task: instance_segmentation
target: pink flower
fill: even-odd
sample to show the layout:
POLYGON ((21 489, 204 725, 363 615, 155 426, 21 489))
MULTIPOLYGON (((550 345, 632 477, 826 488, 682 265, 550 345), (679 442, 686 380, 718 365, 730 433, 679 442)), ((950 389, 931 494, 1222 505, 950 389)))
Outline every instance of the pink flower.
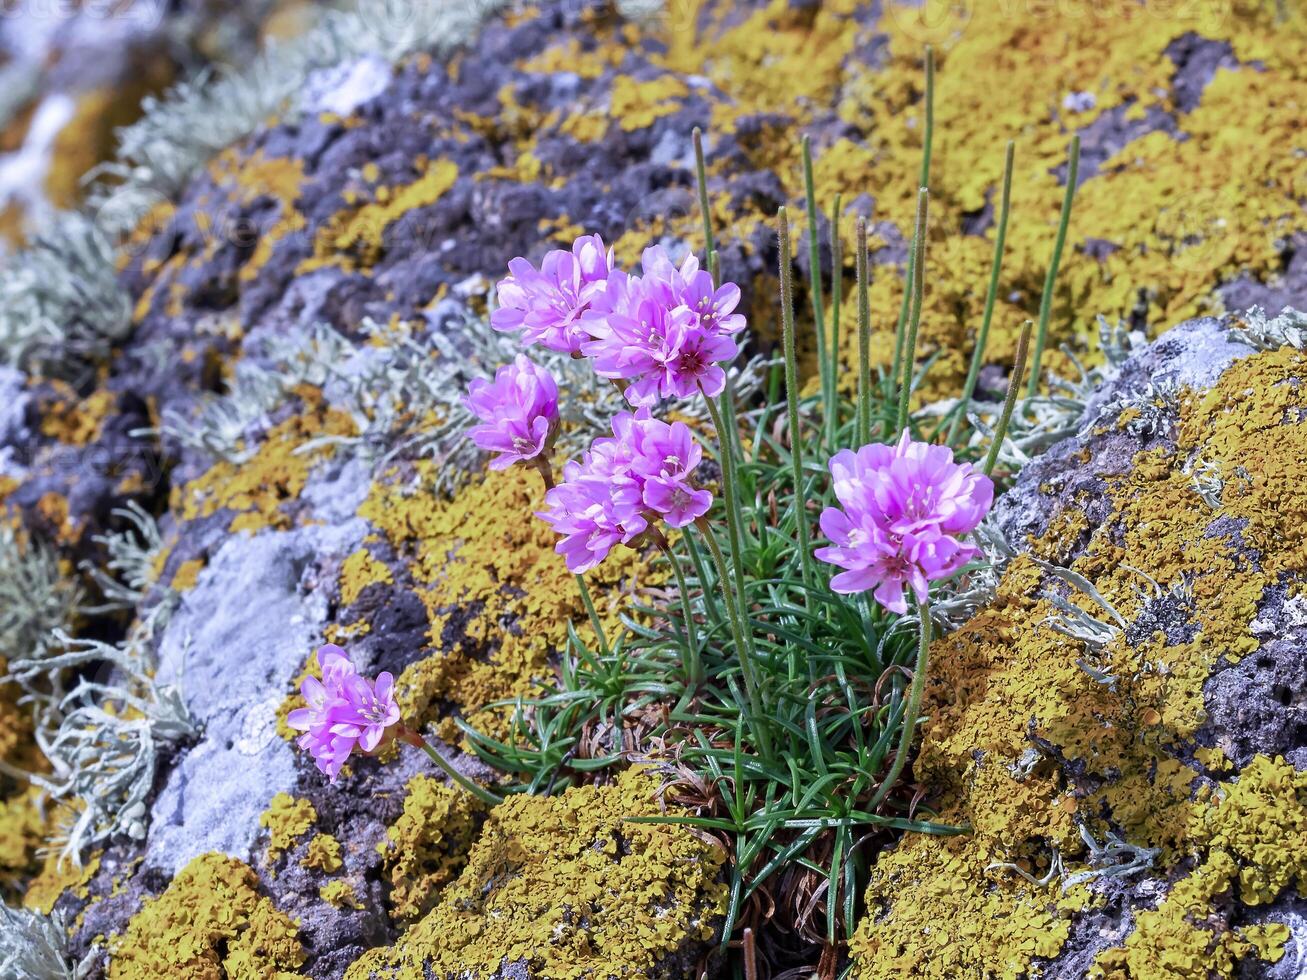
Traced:
POLYGON ((697 259, 691 254, 677 270, 661 245, 646 249, 642 259, 643 279, 614 271, 606 289, 582 321, 592 337, 581 345, 582 353, 593 358, 595 369, 601 376, 630 382, 625 390, 628 401, 637 406, 652 406, 661 398, 685 398, 702 388, 710 397, 721 393, 726 377, 720 364, 736 358, 739 348, 731 335, 744 327, 746 318, 733 312, 741 295, 738 287, 730 283, 714 288, 711 276, 698 268, 697 259))
POLYGON ((374 751, 385 739, 389 730, 399 722, 399 710, 393 699, 393 676, 383 671, 374 682, 358 674, 352 662, 340 647, 328 643, 318 650, 318 662, 322 670, 322 679, 307 677, 300 688, 308 706, 288 713, 287 725, 306 733, 297 740, 300 747, 310 752, 318 767, 335 782, 344 764, 356 747, 365 753, 374 751))
POLYGON ((521 330, 524 344, 539 344, 556 351, 579 355, 581 342, 590 337, 579 321, 606 288, 612 263, 611 249, 606 252, 601 237, 597 235, 578 237, 570 250, 552 250, 546 254, 538 270, 523 257, 514 258, 509 264, 510 276, 500 281, 497 288, 499 308, 491 314, 491 326, 500 331, 521 330))
POLYGON ((566 558, 569 570, 579 574, 600 564, 616 544, 630 544, 661 519, 672 527, 684 527, 710 510, 712 493, 695 488, 691 480, 703 453, 686 424, 678 422, 670 424, 651 418, 646 409, 637 414, 621 413, 613 419, 613 436, 597 439, 580 463, 570 461, 563 470, 564 481, 546 493, 546 509, 537 514, 563 536, 555 550, 566 558))
POLYGON ((835 493, 843 508, 828 507, 820 517, 821 530, 833 546, 815 549, 816 558, 845 569, 830 580, 833 591, 849 594, 875 589, 874 596, 887 610, 906 613, 905 585, 923 602, 928 596, 929 582, 948 578, 980 554, 980 549, 959 539, 976 528, 993 503, 993 483, 968 463, 956 463, 950 448, 911 441, 905 432, 898 445, 871 444, 853 452, 845 449, 829 460, 835 493))
POLYGON ((464 404, 483 424, 472 428, 468 434, 481 450, 499 453, 490 463, 491 469, 502 470, 517 462, 533 459, 547 452, 557 431, 559 421, 557 384, 551 373, 519 354, 513 363, 499 368, 493 381, 478 379, 471 382, 464 404))

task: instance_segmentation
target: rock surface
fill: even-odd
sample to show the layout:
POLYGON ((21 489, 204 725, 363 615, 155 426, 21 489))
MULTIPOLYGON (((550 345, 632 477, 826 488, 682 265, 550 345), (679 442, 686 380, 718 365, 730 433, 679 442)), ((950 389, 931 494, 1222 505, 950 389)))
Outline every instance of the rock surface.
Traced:
MULTIPOLYGON (((1307 959, 1300 867, 1307 845, 1303 647, 1307 643, 1302 354, 1232 342, 1223 309, 1306 303, 1301 125, 1307 40, 1261 4, 1190 16, 1100 6, 1053 29, 1040 10, 954 4, 956 20, 926 22, 910 3, 702 1, 634 21, 604 2, 548 2, 493 19, 450 58, 361 59, 311 74, 290 111, 225 150, 118 244, 134 329, 81 387, 0 368, 0 499, 23 539, 46 544, 88 594, 70 626, 114 643, 165 603, 176 606, 148 643, 160 683, 178 682, 201 733, 166 750, 151 798, 147 838, 101 840, 81 871, 38 856, 44 821, 20 782, 0 776, 0 888, 25 882, 27 903, 68 913, 74 953, 113 950, 92 976, 456 977, 460 980, 715 976, 723 904, 720 849, 686 830, 622 824, 623 815, 656 812, 656 782, 630 773, 611 784, 469 810, 416 752, 358 760, 332 785, 294 747, 283 720, 319 642, 345 643, 364 670, 394 672, 406 716, 436 734, 453 765, 484 780, 495 775, 463 751, 453 718, 554 682, 556 655, 584 611, 540 521, 537 483, 515 471, 467 481, 440 449, 441 394, 398 406, 391 427, 375 426, 378 393, 450 389, 492 368, 479 318, 506 263, 599 231, 628 267, 655 241, 679 253, 703 247, 689 132, 703 127, 722 274, 741 283, 756 349, 775 339, 775 208, 802 216, 799 133, 812 137, 822 206, 844 195, 843 358, 855 363, 849 234, 856 214, 872 221, 874 363, 888 364, 922 152, 921 45, 940 52, 922 357, 934 356, 922 400, 955 395, 984 304, 1003 140, 1019 135, 1015 212, 981 392, 1001 393, 1021 320, 1036 314, 1073 131, 1085 148, 1045 368, 1074 373, 1056 341, 1084 353, 1098 313, 1159 337, 1091 396, 1078 434, 1031 463, 999 505, 998 522, 1017 551, 994 601, 936 651, 919 776, 946 821, 974 827, 966 838, 907 837, 871 863, 866 917, 849 949, 855 976, 1128 978, 1297 977, 1307 959), (78 565, 106 566, 128 502, 157 517, 159 532, 131 609, 93 610, 99 587, 78 565), (1051 629, 1069 602, 1100 621, 1111 640, 1095 647, 1051 629), (1086 598, 1035 558, 1092 581, 1120 618, 1086 598)), ((635 556, 611 559, 591 583, 602 595, 653 582, 635 556)), ((0 688, 0 743, 33 751, 29 720, 0 688)), ((808 250, 797 248, 798 308, 807 311, 808 250)), ((822 949, 803 942, 791 965, 816 969, 822 949)))

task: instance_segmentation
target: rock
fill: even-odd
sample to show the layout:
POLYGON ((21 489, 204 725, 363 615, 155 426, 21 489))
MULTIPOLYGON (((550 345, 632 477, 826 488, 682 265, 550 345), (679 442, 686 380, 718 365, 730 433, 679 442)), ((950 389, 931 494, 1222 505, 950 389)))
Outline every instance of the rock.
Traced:
POLYGON ((203 734, 165 781, 152 810, 147 862, 174 874, 196 857, 211 851, 249 861, 260 818, 275 794, 293 789, 296 779, 295 751, 277 732, 277 712, 294 677, 301 671, 327 617, 327 595, 304 587, 304 579, 313 564, 352 551, 365 532, 361 521, 347 521, 333 526, 309 527, 287 533, 265 532, 254 537, 232 536, 217 552, 171 618, 160 643, 158 681, 179 685, 203 734))
POLYGON ((1240 322, 1207 318, 1181 324, 1124 363, 1115 379, 1094 395, 1078 433, 1027 466, 995 511, 1016 550, 991 605, 933 649, 926 724, 916 777, 942 789, 938 820, 975 829, 963 838, 908 836, 873 868, 866 917, 854 942, 855 978, 907 973, 928 977, 960 977, 1002 962, 1014 977, 1294 976, 1307 938, 1294 881, 1307 870, 1298 854, 1307 836, 1307 729, 1301 723, 1303 610, 1296 598, 1307 579, 1307 504, 1297 472, 1307 458, 1307 430, 1302 424, 1307 353, 1288 347, 1260 352, 1230 339, 1240 322), (1064 613, 1068 601, 1098 622, 1097 637, 1064 613), (1054 570, 1070 568, 1098 597, 1054 570), (984 921, 973 943, 957 941, 984 921))
POLYGON ((679 827, 625 823, 629 816, 657 815, 656 784, 638 770, 629 770, 612 786, 573 788, 554 798, 515 797, 493 810, 467 856, 464 871, 441 893, 440 904, 403 934, 402 942, 390 949, 373 950, 350 967, 346 980, 437 977, 464 980, 538 980, 559 975, 605 977, 646 976, 677 980, 694 980, 719 936, 726 891, 718 872, 725 854, 679 827))

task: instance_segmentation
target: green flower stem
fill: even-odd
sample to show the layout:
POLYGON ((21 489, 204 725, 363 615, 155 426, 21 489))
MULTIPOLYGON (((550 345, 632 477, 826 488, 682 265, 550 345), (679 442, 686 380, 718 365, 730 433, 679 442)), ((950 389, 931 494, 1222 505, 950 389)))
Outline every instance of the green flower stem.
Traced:
MULTIPOLYGON (((744 609, 745 585, 742 563, 743 517, 741 512, 731 430, 725 427, 720 409, 714 400, 704 392, 704 400, 718 437, 719 451, 719 460, 722 470, 722 495, 727 518, 728 536, 731 551, 734 588, 740 602, 740 610, 744 609)), ((751 634, 745 633, 746 640, 751 639, 751 634)), ((731 580, 723 578, 724 583, 731 580)))
POLYGON ((892 765, 869 804, 869 812, 875 812, 895 785, 904 769, 915 735, 928 668, 931 627, 928 602, 923 600, 919 603, 920 627, 920 637, 916 662, 902 721, 900 736, 892 765))
POLYGON ((1017 395, 1025 369, 1026 361, 1033 324, 1028 319, 1024 324, 1018 342, 1012 373, 1000 418, 994 431, 993 440, 983 468, 985 475, 990 476, 996 463, 1013 411, 1017 395))
POLYGON ((897 431, 905 431, 909 421, 909 404, 912 387, 912 378, 916 357, 916 348, 924 291, 925 242, 928 218, 928 207, 929 193, 924 184, 919 190, 914 239, 911 286, 912 308, 904 348, 898 411, 897 431))
POLYGON ((697 632, 689 594, 681 563, 664 537, 659 545, 672 567, 681 599, 683 614, 685 619, 689 649, 689 655, 685 664, 688 682, 691 689, 697 688, 704 681, 704 675, 697 632))
POLYGON ((702 130, 696 126, 692 133, 692 140, 695 156, 697 189, 705 236, 705 267, 711 271, 711 267, 714 263, 715 241, 712 224, 707 186, 706 167, 702 139, 702 130))
POLYGON ((835 450, 839 421, 839 407, 838 388, 840 344, 840 326, 843 283, 843 258, 840 232, 841 196, 836 194, 830 218, 830 246, 832 257, 832 320, 829 349, 830 411, 827 420, 827 444, 831 451, 835 450))
POLYGON ((1046 276, 1041 302, 1039 320, 1031 366, 1031 374, 1027 391, 1027 398, 1034 397, 1038 390, 1041 364, 1051 312, 1053 293, 1069 225, 1078 177, 1080 150, 1080 138, 1078 134, 1072 139, 1069 151, 1067 181, 1052 257, 1046 276))
POLYGON ((766 724, 756 666, 751 646, 746 643, 746 638, 749 634, 747 622, 743 613, 745 601, 742 591, 732 596, 728 578, 725 558, 708 521, 701 517, 695 523, 707 544, 725 595, 733 637, 749 704, 749 713, 754 721, 752 727, 758 739, 760 751, 765 758, 771 758, 770 734, 766 724))
MULTIPOLYGON (((933 47, 928 45, 925 50, 926 84, 924 98, 925 122, 923 138, 923 151, 919 187, 929 188, 933 148, 935 59, 933 47)), ((890 398, 899 389, 905 327, 910 309, 911 285, 914 280, 916 271, 916 256, 915 249, 909 253, 909 263, 906 271, 904 296, 896 325, 894 356, 891 364, 890 385, 890 398)), ((910 384, 910 378, 901 383, 910 384)), ((909 360, 907 371, 911 369, 909 360)))
POLYGON ((605 655, 609 652, 603 627, 583 576, 578 573, 575 577, 582 600, 601 650, 605 655))
POLYGON ((458 771, 433 748, 420 733, 401 724, 396 730, 396 737, 413 747, 423 750, 432 760, 452 781, 484 803, 493 807, 503 802, 503 798, 477 783, 458 771))
POLYGON ((870 325, 867 238, 867 223, 865 217, 858 216, 856 228, 856 287, 857 291, 859 359, 858 388, 857 442, 860 447, 870 442, 871 406, 870 339, 870 325))
POLYGON ((1008 141, 1006 148, 999 215, 991 273, 981 325, 975 343, 973 354, 956 413, 949 428, 945 443, 951 446, 962 421, 966 416, 982 364, 995 305, 1004 251, 1009 215, 1011 186, 1014 163, 1014 141, 1008 141))
POLYGON ((823 296, 820 265, 820 245, 810 137, 804 134, 801 143, 807 221, 811 302, 813 310, 816 339, 816 354, 818 362, 822 396, 823 420, 834 416, 834 402, 832 380, 828 361, 823 296))
POLYGON ((708 578, 702 554, 695 542, 693 536, 687 534, 682 537, 688 552, 703 593, 706 611, 714 623, 721 623, 723 620, 714 595, 707 587, 708 578))
POLYGON ((816 581, 810 550, 808 520, 802 458, 802 439, 799 407, 800 393, 798 378, 789 229, 786 210, 783 206, 778 210, 779 233, 779 271, 781 295, 781 310, 786 386, 786 393, 792 474, 794 484, 796 528, 804 581, 810 588, 816 581))

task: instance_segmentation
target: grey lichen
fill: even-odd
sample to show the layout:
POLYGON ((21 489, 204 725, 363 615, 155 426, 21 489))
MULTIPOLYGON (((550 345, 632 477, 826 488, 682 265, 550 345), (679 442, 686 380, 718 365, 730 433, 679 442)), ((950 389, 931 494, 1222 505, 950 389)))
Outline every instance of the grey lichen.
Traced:
POLYGON ((11 980, 82 980, 94 972, 103 957, 99 949, 94 947, 80 962, 74 964, 68 950, 66 922, 58 913, 47 915, 28 909, 14 909, 0 902, 0 977, 11 980))
POLYGON ((145 835, 146 805, 165 746, 192 737, 197 729, 177 687, 154 683, 150 651, 155 632, 172 612, 170 603, 159 604, 119 645, 73 638, 61 630, 54 630, 51 647, 43 656, 13 659, 7 678, 21 685, 36 706, 35 741, 52 767, 50 774, 23 774, 52 798, 69 804, 72 821, 52 835, 62 857, 78 861, 87 847, 122 835, 141 840, 145 835))
POLYGON ((34 236, 29 247, 12 257, 0 282, 0 362, 26 370, 78 381, 86 376, 90 364, 104 357, 113 341, 122 339, 131 328, 132 300, 117 281, 112 244, 91 219, 78 213, 62 213, 34 236))
POLYGON ((1263 308, 1254 305, 1243 316, 1243 329, 1232 329, 1229 334, 1230 339, 1250 346, 1259 351, 1274 350, 1287 345, 1301 351, 1307 348, 1307 314, 1290 307, 1284 308, 1279 315, 1273 318, 1269 317, 1263 308))

